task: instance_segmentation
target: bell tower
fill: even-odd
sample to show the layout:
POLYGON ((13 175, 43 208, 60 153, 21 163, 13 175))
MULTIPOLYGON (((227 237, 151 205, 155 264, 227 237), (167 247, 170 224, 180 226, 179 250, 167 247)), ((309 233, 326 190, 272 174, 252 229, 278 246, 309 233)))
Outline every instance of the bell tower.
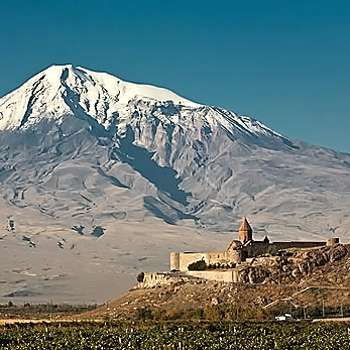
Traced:
POLYGON ((239 230, 239 240, 240 240, 242 244, 244 244, 248 242, 253 240, 252 235, 252 229, 245 216, 244 218, 243 216, 242 221, 239 230))

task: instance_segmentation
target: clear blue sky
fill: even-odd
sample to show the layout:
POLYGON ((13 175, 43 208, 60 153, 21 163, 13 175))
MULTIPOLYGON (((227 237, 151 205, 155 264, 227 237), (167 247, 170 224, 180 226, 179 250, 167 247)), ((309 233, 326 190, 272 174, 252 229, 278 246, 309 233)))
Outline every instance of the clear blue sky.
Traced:
POLYGON ((148 0, 108 0, 0 0, 0 95, 4 95, 35 73, 52 64, 70 63, 98 70, 104 70, 127 80, 150 83, 167 87, 189 98, 204 103, 223 107, 255 117, 286 136, 344 151, 350 152, 350 117, 349 113, 350 95, 350 7, 349 1, 297 0, 281 1, 257 0, 246 1, 148 0))

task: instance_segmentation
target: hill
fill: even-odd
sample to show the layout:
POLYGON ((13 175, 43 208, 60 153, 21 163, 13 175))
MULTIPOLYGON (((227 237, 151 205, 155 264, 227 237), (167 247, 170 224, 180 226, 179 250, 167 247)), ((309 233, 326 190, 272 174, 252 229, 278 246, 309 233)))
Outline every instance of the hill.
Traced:
POLYGON ((263 269, 267 274, 261 283, 252 283, 248 280, 244 283, 227 283, 203 280, 184 275, 169 274, 168 278, 166 283, 160 283, 150 286, 140 284, 121 297, 114 300, 109 301, 102 307, 84 314, 83 318, 127 319, 140 320, 150 319, 157 320, 196 319, 211 320, 215 321, 225 319, 229 320, 270 319, 279 314, 290 313, 296 318, 317 317, 328 316, 350 315, 350 246, 339 245, 332 247, 326 247, 315 249, 290 250, 286 256, 266 257, 266 263, 253 263, 245 267, 246 271, 263 269))

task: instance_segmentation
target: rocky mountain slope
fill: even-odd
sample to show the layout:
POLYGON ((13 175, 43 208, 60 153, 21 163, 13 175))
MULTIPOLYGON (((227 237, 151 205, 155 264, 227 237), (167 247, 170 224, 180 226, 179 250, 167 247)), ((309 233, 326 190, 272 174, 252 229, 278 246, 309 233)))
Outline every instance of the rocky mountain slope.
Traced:
POLYGON ((8 205, 20 208, 29 208, 67 226, 85 227, 88 223, 101 224, 106 220, 141 220, 146 216, 155 216, 171 224, 189 220, 202 227, 230 229, 234 220, 243 214, 249 215, 258 228, 265 229, 272 235, 288 234, 291 238, 325 236, 335 233, 340 236, 346 234, 349 220, 345 212, 350 187, 349 156, 324 149, 290 141, 253 119, 218 108, 200 105, 189 101, 165 89, 125 82, 113 76, 67 65, 51 67, 35 76, 18 89, 0 100, 0 173, 2 197, 8 205))
MULTIPOLYGON (((350 219, 347 210, 350 200, 350 155, 289 140, 252 118, 219 108, 194 103, 166 89, 127 82, 108 74, 95 72, 79 67, 65 65, 50 67, 36 75, 17 89, 0 99, 0 223, 5 228, 8 217, 15 221, 15 233, 3 231, 0 243, 16 252, 17 259, 11 253, 6 262, 9 266, 0 278, 6 281, 13 274, 11 266, 31 266, 32 259, 28 253, 28 247, 44 256, 72 255, 72 261, 84 261, 89 265, 95 256, 94 249, 99 245, 97 259, 102 266, 109 264, 130 278, 138 267, 137 259, 147 256, 146 268, 160 270, 167 268, 167 255, 169 250, 219 248, 225 245, 217 232, 230 232, 237 227, 239 217, 247 214, 254 226, 256 237, 267 235, 272 239, 321 239, 334 235, 346 240, 350 219), (53 240, 54 244, 45 250, 47 240, 53 240)), ((29 289, 32 282, 26 275, 24 281, 11 287, 7 283, 2 295, 29 289)), ((73 279, 77 272, 66 266, 62 270, 73 279)), ((35 275, 44 277, 43 273, 36 270, 35 275)))

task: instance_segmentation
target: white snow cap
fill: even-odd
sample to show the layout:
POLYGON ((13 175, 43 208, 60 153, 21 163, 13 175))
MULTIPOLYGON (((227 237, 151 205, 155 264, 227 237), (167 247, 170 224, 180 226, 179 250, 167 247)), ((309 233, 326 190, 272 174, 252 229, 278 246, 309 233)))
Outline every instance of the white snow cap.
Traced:
POLYGON ((280 135, 254 119, 244 116, 240 116, 233 112, 218 108, 201 105, 184 98, 167 89, 149 85, 127 82, 107 73, 93 71, 80 67, 75 67, 71 65, 53 65, 34 76, 17 89, 0 99, 0 130, 8 130, 25 129, 36 125, 42 120, 54 120, 59 123, 69 116, 84 117, 88 116, 94 119, 107 130, 118 118, 118 131, 121 132, 134 121, 134 111, 138 112, 147 111, 144 115, 154 116, 166 123, 179 124, 187 130, 198 131, 202 125, 206 124, 210 127, 219 127, 234 135, 238 132, 248 135, 282 137, 280 135), (152 113, 152 106, 169 101, 179 107, 176 113, 163 114, 159 110, 152 113), (135 107, 139 101, 145 102, 146 106, 141 104, 135 107), (146 109, 148 104, 151 109, 146 109), (130 100, 136 102, 130 104, 130 100))
POLYGON ((71 106, 67 105, 67 99, 73 95, 79 97, 74 103, 88 114, 97 119, 107 119, 114 113, 133 99, 151 100, 160 102, 171 101, 175 104, 196 108, 202 106, 184 98, 167 89, 149 85, 127 82, 107 73, 91 71, 82 67, 76 67, 69 65, 53 65, 34 76, 17 89, 0 99, 0 130, 9 129, 15 129, 22 126, 24 122, 30 125, 36 117, 55 118, 71 112, 71 106), (30 117, 29 122, 26 120, 30 117))

